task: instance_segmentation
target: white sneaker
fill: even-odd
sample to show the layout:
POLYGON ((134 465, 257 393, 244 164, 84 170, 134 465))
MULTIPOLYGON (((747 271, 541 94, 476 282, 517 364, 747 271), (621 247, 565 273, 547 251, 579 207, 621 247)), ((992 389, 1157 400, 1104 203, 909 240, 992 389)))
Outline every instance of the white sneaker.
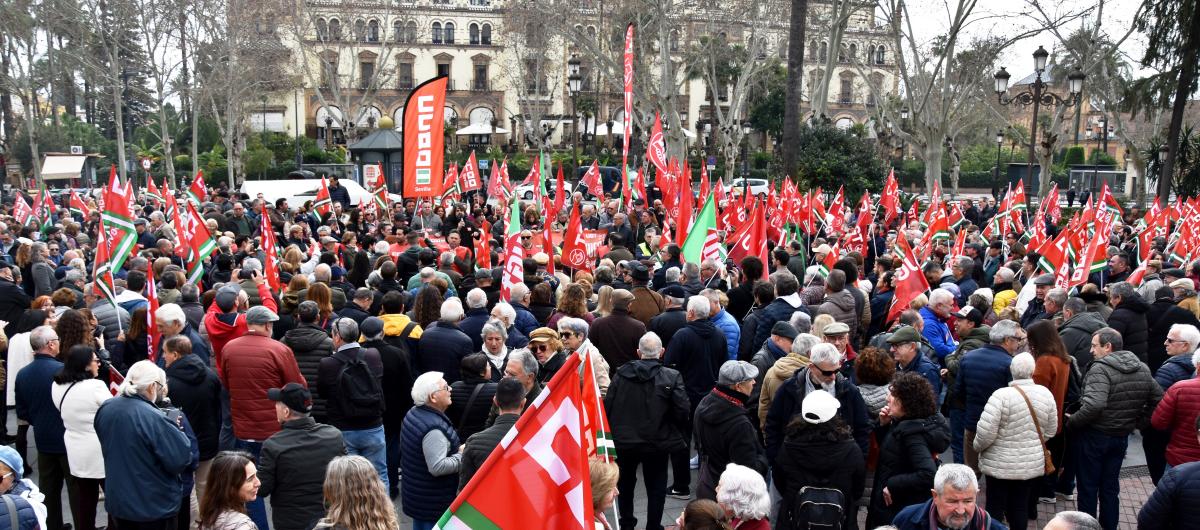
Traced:
POLYGON ((1076 501, 1076 494, 1056 492, 1055 497, 1057 501, 1076 501))
POLYGON ((699 459, 698 455, 696 455, 689 460, 689 465, 690 469, 694 470, 698 470, 699 468, 699 459))

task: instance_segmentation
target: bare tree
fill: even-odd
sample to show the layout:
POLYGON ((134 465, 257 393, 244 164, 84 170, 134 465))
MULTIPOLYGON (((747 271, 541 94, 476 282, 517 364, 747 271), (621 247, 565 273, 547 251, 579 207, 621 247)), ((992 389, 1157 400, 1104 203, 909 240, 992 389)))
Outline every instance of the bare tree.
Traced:
POLYGON ((177 28, 177 6, 172 3, 153 0, 132 0, 137 19, 137 31, 141 34, 141 38, 148 60, 145 66, 152 82, 153 93, 158 115, 158 135, 161 148, 163 166, 173 188, 175 187, 174 140, 170 134, 167 112, 167 100, 174 95, 172 80, 183 64, 184 56, 179 53, 179 40, 174 33, 177 28))
MULTIPOLYGON (((38 114, 38 86, 35 79, 35 63, 41 53, 38 23, 28 2, 6 2, 0 5, 0 18, 6 20, 5 31, 0 32, 0 49, 5 67, 0 73, 0 90, 6 94, 15 92, 23 110, 23 122, 26 127, 34 178, 40 184, 41 180, 38 135, 41 118, 38 114)), ((15 130, 11 125, 12 116, 5 116, 6 141, 11 148, 14 138, 6 136, 15 130)))
POLYGON ((504 57, 500 75, 509 89, 516 93, 517 111, 507 110, 507 114, 521 117, 521 146, 541 150, 549 148, 552 136, 560 128, 562 120, 547 120, 556 101, 562 101, 561 95, 566 87, 563 81, 563 61, 561 55, 551 52, 562 48, 563 39, 550 31, 565 29, 550 27, 545 23, 546 12, 536 2, 513 2, 506 10, 503 22, 506 38, 505 44, 509 51, 504 57))
POLYGON ((847 50, 842 42, 852 14, 863 6, 860 2, 853 0, 834 0, 827 3, 820 4, 823 9, 809 9, 811 23, 815 26, 828 28, 828 32, 823 36, 827 39, 827 48, 822 47, 826 56, 818 58, 823 63, 815 77, 816 81, 810 88, 811 117, 822 118, 827 116, 829 101, 829 87, 838 64, 847 62, 847 50))

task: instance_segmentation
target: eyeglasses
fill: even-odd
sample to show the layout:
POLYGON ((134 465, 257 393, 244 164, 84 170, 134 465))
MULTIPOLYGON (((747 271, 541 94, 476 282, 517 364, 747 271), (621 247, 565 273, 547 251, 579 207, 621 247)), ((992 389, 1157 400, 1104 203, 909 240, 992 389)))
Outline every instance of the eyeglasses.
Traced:
POLYGON ((1186 343, 1187 341, 1186 340, 1174 339, 1169 337, 1165 339, 1167 343, 1186 343))
POLYGON ((836 375, 840 370, 840 366, 838 369, 830 370, 826 370, 822 369, 814 364, 812 367, 821 374, 826 377, 832 377, 836 375))
POLYGON ((552 349, 548 345, 544 344, 539 345, 534 345, 530 346, 530 350, 536 352, 540 352, 549 351, 552 349))
POLYGON ((566 331, 562 331, 561 333, 560 331, 560 336, 563 338, 573 337, 575 333, 566 331))

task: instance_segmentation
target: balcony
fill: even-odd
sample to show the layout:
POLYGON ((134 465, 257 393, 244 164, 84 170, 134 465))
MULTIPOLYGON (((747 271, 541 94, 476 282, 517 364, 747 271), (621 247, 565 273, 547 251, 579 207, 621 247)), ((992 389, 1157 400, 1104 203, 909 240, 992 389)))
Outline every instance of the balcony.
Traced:
POLYGON ((489 80, 476 78, 471 81, 470 88, 471 91, 487 91, 491 90, 489 80))

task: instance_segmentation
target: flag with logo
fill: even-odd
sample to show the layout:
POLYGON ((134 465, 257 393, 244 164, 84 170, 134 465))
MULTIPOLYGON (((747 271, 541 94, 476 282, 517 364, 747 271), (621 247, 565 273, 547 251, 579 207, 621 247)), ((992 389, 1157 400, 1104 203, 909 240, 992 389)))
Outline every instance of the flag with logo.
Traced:
POLYGON ((83 200, 76 191, 72 190, 70 196, 68 204, 69 211, 74 215, 78 215, 85 219, 89 218, 91 214, 91 209, 83 200))
POLYGON ((216 249, 216 244, 203 218, 197 212, 194 205, 190 202, 186 205, 189 224, 186 228, 188 235, 188 242, 190 250, 190 258, 187 269, 187 276, 189 281, 198 284, 204 270, 203 261, 209 257, 216 249))
POLYGON ((441 196, 444 176, 444 111, 447 86, 450 79, 446 76, 438 76, 423 83, 411 91, 405 103, 403 115, 403 198, 436 198, 441 196))
POLYGON ((506 230, 505 248, 500 298, 508 302, 511 298, 511 287, 523 281, 523 261, 525 257, 525 249, 521 242, 520 235, 521 231, 520 210, 516 197, 514 195, 513 204, 510 209, 510 216, 506 230))
POLYGON ((187 199, 197 205, 208 200, 208 193, 203 174, 203 170, 198 170, 192 183, 186 193, 187 199))
POLYGON ((283 285, 280 278, 279 269, 280 262, 276 242, 276 236, 270 222, 269 215, 260 215, 261 224, 260 228, 261 240, 260 244, 264 254, 263 273, 270 289, 274 292, 282 292, 283 285))
POLYGON ((134 247, 137 236, 130 208, 133 199, 129 187, 121 183, 114 165, 110 171, 110 183, 104 190, 104 209, 101 216, 102 228, 109 230, 109 243, 111 250, 110 261, 111 270, 119 271, 134 247))
POLYGON ((581 183, 586 187, 588 192, 594 196, 599 197, 603 195, 601 177, 598 164, 598 160, 594 160, 592 164, 587 170, 581 179, 581 183))
POLYGON ((145 195, 151 199, 155 207, 159 207, 163 201, 163 197, 161 192, 153 180, 153 178, 147 177, 147 187, 145 193, 145 195))
POLYGON ((479 173, 478 164, 474 150, 472 150, 466 163, 458 173, 457 184, 460 191, 464 193, 480 189, 482 185, 479 173))
POLYGON ((899 215, 899 195, 898 184, 895 178, 894 167, 889 173, 882 192, 880 196, 880 206, 884 212, 884 226, 888 225, 899 215))
POLYGON ((579 270, 592 270, 592 260, 588 253, 585 242, 582 237, 582 226, 578 203, 573 203, 568 224, 563 238, 562 255, 563 266, 579 270))
POLYGON ((904 310, 908 309, 912 301, 918 296, 929 290, 928 280, 922 272, 916 256, 903 233, 898 233, 895 242, 895 251, 897 256, 901 261, 900 266, 896 271, 893 281, 894 296, 888 311, 886 322, 894 322, 904 310))

